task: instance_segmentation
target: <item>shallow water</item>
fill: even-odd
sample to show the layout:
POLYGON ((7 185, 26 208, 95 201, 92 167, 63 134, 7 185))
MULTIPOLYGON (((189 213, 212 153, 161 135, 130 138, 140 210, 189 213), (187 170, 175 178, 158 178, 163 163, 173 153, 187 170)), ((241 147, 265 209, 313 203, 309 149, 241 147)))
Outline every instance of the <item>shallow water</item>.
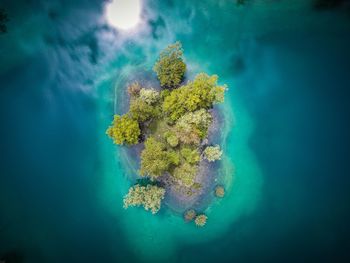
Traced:
POLYGON ((350 12, 346 7, 324 10, 314 10, 310 1, 250 1, 244 6, 238 6, 229 1, 143 1, 143 26, 131 34, 123 34, 108 27, 103 21, 101 1, 8 1, 2 2, 9 15, 8 33, 0 36, 0 122, 0 143, 3 154, 0 160, 0 256, 13 251, 25 262, 211 262, 348 262, 349 198, 348 135, 350 71, 350 12), (131 183, 128 179, 134 173, 135 161, 127 158, 124 151, 114 146, 104 133, 114 114, 126 108, 125 87, 128 81, 141 78, 144 72, 152 74, 151 69, 159 50, 175 40, 183 42, 189 78, 202 71, 219 75, 219 82, 228 84, 229 88, 225 103, 219 108, 224 112, 225 122, 222 132, 226 142, 223 146, 225 153, 220 179, 227 189, 226 198, 216 201, 205 211, 209 217, 206 227, 201 229, 183 222, 182 218, 163 208, 156 217, 139 209, 122 209, 122 198, 131 183))

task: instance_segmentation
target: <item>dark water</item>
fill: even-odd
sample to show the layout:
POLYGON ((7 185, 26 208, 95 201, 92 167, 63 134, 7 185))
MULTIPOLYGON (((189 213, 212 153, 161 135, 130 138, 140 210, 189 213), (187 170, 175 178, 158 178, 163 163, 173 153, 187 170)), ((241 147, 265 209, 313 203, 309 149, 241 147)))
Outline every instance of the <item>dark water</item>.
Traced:
POLYGON ((144 1, 143 26, 134 35, 126 35, 112 29, 103 22, 103 1, 1 1, 8 14, 7 33, 0 35, 0 146, 0 257, 15 262, 145 262, 348 262, 350 245, 349 141, 350 35, 350 12, 347 2, 315 8, 312 1, 248 1, 246 5, 238 6, 231 1, 144 1), (233 160, 237 175, 226 201, 209 210, 208 228, 203 231, 187 226, 167 213, 157 220, 139 210, 125 211, 121 208, 121 198, 128 186, 123 158, 104 134, 115 108, 114 97, 125 84, 125 76, 138 70, 150 70, 159 49, 176 40, 182 40, 191 76, 201 71, 218 74, 222 82, 230 86, 226 104, 229 130, 225 154, 233 160), (235 126, 232 121, 228 107, 234 112, 235 126))

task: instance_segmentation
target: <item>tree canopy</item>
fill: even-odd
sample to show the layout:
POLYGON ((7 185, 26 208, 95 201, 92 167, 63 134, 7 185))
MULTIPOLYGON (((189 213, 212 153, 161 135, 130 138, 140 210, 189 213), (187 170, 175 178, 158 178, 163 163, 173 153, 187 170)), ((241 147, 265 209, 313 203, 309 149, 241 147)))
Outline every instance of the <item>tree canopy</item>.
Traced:
POLYGON ((121 145, 125 143, 129 145, 130 145, 138 143, 139 137, 141 133, 138 122, 134 120, 127 115, 119 116, 121 115, 114 115, 114 119, 111 126, 108 128, 106 132, 110 138, 112 138, 115 144, 117 144, 121 145))
POLYGON ((172 150, 167 150, 165 144, 156 140, 155 138, 149 137, 145 142, 145 147, 141 154, 141 163, 140 176, 148 176, 152 179, 156 178, 163 174, 164 172, 168 171, 171 165, 178 165, 180 160, 179 154, 172 150))
POLYGON ((186 65, 183 60, 183 51, 182 46, 180 42, 177 42, 171 45, 170 45, 160 53, 160 55, 153 69, 156 73, 161 85, 170 88, 174 88, 180 84, 184 76, 186 69, 186 65))
POLYGON ((224 93, 226 89, 226 86, 218 86, 217 83, 218 77, 215 75, 210 76, 204 73, 199 73, 195 78, 193 82, 189 82, 185 85, 177 89, 172 90, 170 94, 164 98, 163 109, 168 115, 171 120, 175 121, 188 112, 192 112, 202 108, 207 109, 212 107, 214 103, 222 102, 224 93))
POLYGON ((191 187, 194 183, 195 176, 198 168, 196 167, 198 166, 189 165, 191 164, 185 162, 180 166, 175 168, 173 176, 179 183, 180 184, 187 187, 191 187))

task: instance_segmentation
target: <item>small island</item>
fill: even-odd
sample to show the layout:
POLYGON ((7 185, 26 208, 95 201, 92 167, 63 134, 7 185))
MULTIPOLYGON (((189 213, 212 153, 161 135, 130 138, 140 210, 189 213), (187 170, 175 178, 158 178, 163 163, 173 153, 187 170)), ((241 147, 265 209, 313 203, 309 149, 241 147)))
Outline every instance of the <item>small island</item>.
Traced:
POLYGON ((139 178, 124 197, 124 208, 140 206, 154 214, 160 210, 162 202, 166 201, 169 207, 182 212, 185 222, 194 221, 197 226, 205 226, 208 216, 194 208, 205 194, 210 192, 212 196, 221 198, 225 195, 223 186, 214 185, 217 174, 217 165, 211 165, 221 159, 222 151, 219 145, 212 145, 208 137, 210 129, 218 131, 220 130, 216 115, 213 111, 213 105, 224 102, 224 94, 227 89, 227 85, 218 85, 218 76, 201 73, 196 76, 193 81, 188 81, 184 84, 186 65, 183 58, 183 50, 180 42, 176 42, 162 51, 153 69, 156 73, 161 86, 160 91, 154 88, 144 87, 136 81, 128 86, 128 92, 130 99, 129 111, 123 115, 115 115, 112 123, 105 133, 118 145, 124 145, 130 147, 137 144, 141 144, 139 178))

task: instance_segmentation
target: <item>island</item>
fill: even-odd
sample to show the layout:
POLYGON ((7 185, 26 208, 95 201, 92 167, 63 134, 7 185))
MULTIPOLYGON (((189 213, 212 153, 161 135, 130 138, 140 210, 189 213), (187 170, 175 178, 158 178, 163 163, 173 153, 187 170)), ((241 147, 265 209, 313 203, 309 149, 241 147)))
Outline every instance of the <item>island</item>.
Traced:
POLYGON ((140 163, 138 179, 135 184, 131 186, 124 198, 124 208, 142 206, 153 214, 158 213, 165 198, 168 207, 181 212, 186 222, 194 221, 195 225, 201 227, 205 225, 208 216, 194 207, 200 207, 201 199, 209 193, 215 198, 223 198, 225 190, 223 185, 215 185, 215 178, 218 173, 218 165, 212 165, 220 160, 223 153, 220 146, 212 143, 209 138, 209 132, 214 136, 220 129, 220 123, 218 119, 218 114, 214 112, 214 105, 224 101, 224 94, 227 89, 227 85, 218 85, 218 76, 200 73, 191 81, 184 82, 186 70, 181 42, 177 42, 170 45, 161 52, 153 68, 162 88, 144 87, 138 82, 131 83, 127 88, 130 99, 128 112, 123 115, 115 115, 111 125, 105 133, 118 145, 123 145, 130 148, 139 145, 140 163))

